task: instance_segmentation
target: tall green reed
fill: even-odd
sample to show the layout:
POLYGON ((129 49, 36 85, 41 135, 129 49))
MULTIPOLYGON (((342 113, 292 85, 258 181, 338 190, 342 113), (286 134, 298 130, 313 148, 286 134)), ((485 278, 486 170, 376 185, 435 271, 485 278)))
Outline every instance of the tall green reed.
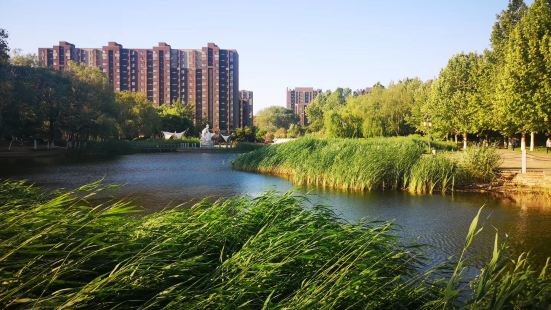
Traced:
MULTIPOLYGON (((133 203, 125 200, 115 200, 102 203, 93 202, 94 194, 107 189, 98 182, 72 191, 42 195, 38 189, 21 182, 0 182, 0 245, 0 307, 5 308, 112 308, 259 309, 328 309, 343 308, 352 309, 466 307, 480 308, 515 307, 545 307, 551 300, 548 266, 538 273, 530 266, 524 254, 514 261, 505 256, 499 245, 492 259, 474 280, 464 281, 465 256, 463 252, 458 261, 445 268, 421 272, 418 267, 427 264, 419 245, 403 245, 394 232, 395 228, 391 223, 363 221, 358 223, 348 223, 339 218, 327 207, 308 205, 308 201, 291 193, 283 195, 267 193, 256 198, 239 197, 213 202, 203 201, 189 208, 179 207, 144 216, 135 216, 141 209, 133 203), (464 291, 467 298, 457 298, 464 291)), ((466 253, 479 228, 477 215, 471 226, 465 247, 466 253)))
MULTIPOLYGON (((328 139, 307 137, 286 143, 271 146, 239 156, 232 164, 235 169, 280 175, 284 176, 299 184, 308 184, 350 190, 365 191, 407 189, 412 192, 421 193, 446 192, 454 189, 456 185, 461 185, 470 181, 453 156, 446 152, 433 157, 423 155, 427 150, 428 141, 419 136, 406 137, 357 139, 328 139)), ((442 147, 446 149, 448 144, 443 143, 442 147)))

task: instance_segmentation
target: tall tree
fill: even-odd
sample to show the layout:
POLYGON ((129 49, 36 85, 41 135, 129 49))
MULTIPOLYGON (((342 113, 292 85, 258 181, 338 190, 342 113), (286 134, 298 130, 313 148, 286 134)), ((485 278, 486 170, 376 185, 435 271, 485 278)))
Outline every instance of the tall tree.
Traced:
POLYGON ((297 123, 298 120, 296 115, 290 110, 283 107, 277 106, 272 106, 259 111, 255 117, 254 122, 255 124, 260 130, 268 132, 275 132, 277 129, 282 128, 288 129, 291 124, 297 123))
POLYGON ((7 43, 8 33, 5 29, 0 28, 0 66, 2 66, 8 64, 9 56, 9 48, 7 43))
POLYGON ((524 15, 527 9, 527 7, 523 0, 510 0, 506 9, 497 15, 497 19, 493 27, 491 35, 492 50, 498 54, 498 58, 502 58, 503 53, 509 39, 509 37, 515 27, 520 21, 524 15))
POLYGON ((162 129, 168 131, 176 131, 180 132, 185 130, 189 130, 193 128, 193 117, 192 119, 193 111, 191 106, 184 103, 180 100, 175 100, 172 104, 168 104, 162 105, 159 109, 162 126, 162 129))
POLYGON ((76 140, 87 140, 97 138, 109 138, 100 134, 107 132, 112 133, 116 132, 113 128, 109 130, 105 130, 101 125, 114 124, 114 122, 106 121, 107 117, 116 118, 116 109, 114 101, 114 94, 106 76, 97 68, 83 66, 70 62, 65 72, 71 80, 71 90, 70 105, 71 109, 59 119, 63 120, 63 125, 69 134, 69 139, 76 140), (98 120, 102 120, 101 124, 98 120))
POLYGON ((522 19, 511 33, 504 54, 504 61, 498 77, 496 99, 496 109, 505 126, 501 129, 521 133, 523 148, 525 144, 525 134, 529 132, 549 129, 549 124, 551 112, 551 60, 549 43, 551 35, 551 5, 549 0, 535 0, 522 19))
POLYGON ((445 68, 440 72, 438 80, 433 85, 431 94, 430 113, 431 120, 437 130, 444 132, 452 132, 456 135, 463 134, 463 148, 467 148, 467 135, 470 133, 477 133, 480 129, 475 121, 480 107, 480 96, 477 72, 481 56, 474 53, 465 54, 461 53, 452 57, 445 68))

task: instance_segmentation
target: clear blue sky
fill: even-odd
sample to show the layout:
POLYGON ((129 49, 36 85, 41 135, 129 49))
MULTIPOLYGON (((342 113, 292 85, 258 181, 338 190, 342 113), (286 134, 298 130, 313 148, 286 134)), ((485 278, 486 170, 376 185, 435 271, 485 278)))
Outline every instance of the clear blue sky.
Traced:
POLYGON ((37 47, 49 47, 61 40, 69 41, 79 47, 101 47, 109 41, 116 41, 127 47, 148 48, 163 40, 175 48, 200 48, 208 42, 215 42, 222 48, 232 48, 238 50, 240 57, 240 88, 255 91, 255 112, 268 105, 285 105, 285 87, 312 86, 325 89, 340 87, 362 88, 380 81, 384 84, 407 77, 433 78, 446 63, 450 56, 461 51, 481 51, 489 46, 489 37, 496 15, 507 6, 507 0, 467 0, 445 1, 440 0, 398 1, 220 1, 114 1, 44 1, 2 0, 0 4, 0 27, 8 30, 10 47, 37 54, 37 47))

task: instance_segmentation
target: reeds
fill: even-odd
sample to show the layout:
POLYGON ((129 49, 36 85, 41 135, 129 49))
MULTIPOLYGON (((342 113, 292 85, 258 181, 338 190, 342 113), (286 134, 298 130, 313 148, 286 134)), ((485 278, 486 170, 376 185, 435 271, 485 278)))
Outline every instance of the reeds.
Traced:
MULTIPOLYGON (((303 138, 282 144, 274 145, 249 153, 241 155, 233 163, 233 168, 240 170, 251 171, 279 175, 287 177, 297 184, 308 184, 347 190, 363 191, 408 189, 413 192, 426 193, 453 190, 461 170, 452 159, 446 159, 447 155, 439 155, 434 158, 421 157, 427 149, 427 141, 417 136, 407 137, 358 139, 339 139, 303 138)), ((442 143, 441 147, 448 148, 448 144, 442 143)), ((461 181, 469 182, 464 177, 461 181)))
POLYGON ((413 193, 427 194, 431 194, 436 191, 438 192, 445 193, 448 191, 453 191, 456 183, 461 184, 462 172, 456 163, 446 154, 439 154, 434 156, 430 155, 423 156, 413 167, 406 183, 408 184, 408 190, 413 193))
MULTIPOLYGON (((203 201, 190 208, 178 208, 140 217, 134 215, 140 208, 127 201, 111 201, 96 205, 88 200, 104 188, 98 182, 73 191, 45 194, 27 184, 6 181, 0 184, 0 283, 0 308, 157 308, 204 309, 336 309, 415 309, 439 305, 489 307, 500 306, 543 307, 550 302, 550 279, 546 267, 538 274, 529 266, 524 255, 512 262, 498 251, 476 279, 464 286, 461 277, 465 263, 462 256, 458 264, 421 273, 417 267, 427 264, 418 245, 402 245, 393 232, 394 225, 382 222, 347 223, 340 219, 327 207, 309 206, 305 199, 291 194, 279 195, 268 193, 254 199, 240 197, 214 202, 203 201), (461 300, 454 297, 457 290, 466 290, 468 298, 461 300)), ((478 230, 476 222, 470 230, 478 230)))

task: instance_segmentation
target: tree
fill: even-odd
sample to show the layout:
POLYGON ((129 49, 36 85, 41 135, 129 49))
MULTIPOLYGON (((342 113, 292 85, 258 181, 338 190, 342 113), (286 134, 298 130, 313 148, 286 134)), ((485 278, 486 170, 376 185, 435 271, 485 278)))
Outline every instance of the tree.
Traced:
POLYGON ((288 129, 291 124, 297 123, 298 120, 296 115, 290 110, 283 107, 276 106, 272 106, 259 111, 255 117, 254 122, 259 129, 269 132, 275 132, 277 129, 282 128, 288 129))
POLYGON ((432 88, 430 100, 429 117, 436 131, 443 133, 453 132, 456 136, 457 142, 457 134, 461 133, 463 136, 463 148, 467 148, 467 137, 468 133, 477 133, 480 129, 474 120, 478 114, 478 109, 482 107, 478 81, 480 81, 477 75, 479 64, 481 60, 481 56, 474 53, 466 54, 462 53, 452 57, 445 68, 441 71, 438 78, 434 83, 432 88))
POLYGON ((70 80, 59 73, 50 70, 26 67, 12 67, 9 71, 9 88, 0 105, 0 132, 2 136, 7 137, 32 138, 44 137, 51 141, 62 133, 57 126, 57 120, 62 110, 68 109, 67 97, 70 91, 70 80))
POLYGON ((235 133, 235 140, 241 142, 255 142, 256 139, 255 134, 255 129, 247 126, 243 128, 236 128, 235 133))
POLYGON ((501 13, 497 15, 497 20, 493 27, 491 35, 491 40, 493 51, 498 54, 497 58, 502 59, 503 54, 511 33, 515 27, 520 21, 524 15, 527 9, 527 7, 523 0, 510 0, 508 4, 507 9, 502 11, 501 13))
POLYGON ((182 132, 180 131, 190 130, 194 128, 193 123, 193 111, 190 105, 184 104, 181 100, 177 100, 170 104, 165 104, 159 107, 159 113, 161 120, 161 125, 164 131, 175 131, 182 132))
POLYGON ((67 138, 71 140, 87 140, 99 138, 109 138, 109 136, 103 136, 102 133, 109 132, 116 132, 112 129, 106 130, 100 126, 103 124, 113 124, 113 122, 108 122, 104 120, 108 117, 116 118, 117 114, 113 91, 107 77, 97 68, 80 65, 70 62, 65 70, 65 74, 70 78, 71 82, 70 109, 59 118, 62 122, 63 129, 67 131, 67 138), (97 121, 101 118, 103 120, 101 124, 97 121))
POLYGON ((551 78, 551 58, 550 54, 551 30, 551 4, 549 0, 535 0, 521 20, 511 33, 505 49, 503 65, 499 72, 496 97, 496 108, 503 123, 510 127, 501 129, 521 133, 521 149, 525 151, 525 133, 548 129, 551 113, 551 78))
POLYGON ((331 110, 338 109, 345 105, 346 101, 352 94, 351 88, 338 88, 333 91, 327 91, 318 95, 306 108, 306 113, 309 123, 308 127, 312 132, 321 130, 323 128, 324 120, 324 113, 331 110))
POLYGON ((140 93, 124 92, 115 92, 115 99, 118 109, 118 113, 117 124, 119 129, 118 133, 119 137, 130 139, 142 136, 148 137, 158 133, 161 125, 161 121, 157 110, 144 94, 140 93))
POLYGON ((344 110, 340 111, 334 110, 329 110, 325 115, 324 125, 326 133, 329 137, 354 138, 362 137, 362 133, 361 120, 360 118, 344 110))
MULTIPOLYGON (((510 0, 506 9, 497 15, 497 19, 493 27, 491 35, 491 40, 492 50, 487 52, 486 55, 490 64, 490 79, 491 79, 489 91, 486 95, 497 105, 493 110, 497 111, 502 110, 496 97, 500 94, 497 91, 496 83, 500 78, 501 71, 504 66, 505 54, 511 34, 515 28, 527 11, 527 7, 523 0, 510 0)), ((512 136, 516 133, 514 126, 509 120, 498 114, 494 116, 492 128, 502 133, 508 140, 508 145, 512 145, 511 140, 512 136)))
POLYGON ((9 48, 7 43, 8 33, 5 29, 0 28, 0 67, 4 65, 8 64, 9 56, 9 48))
POLYGON ((10 58, 10 63, 15 66, 40 67, 39 66, 39 64, 37 55, 35 54, 27 53, 29 54, 23 54, 21 49, 15 49, 12 51, 12 55, 10 58))

